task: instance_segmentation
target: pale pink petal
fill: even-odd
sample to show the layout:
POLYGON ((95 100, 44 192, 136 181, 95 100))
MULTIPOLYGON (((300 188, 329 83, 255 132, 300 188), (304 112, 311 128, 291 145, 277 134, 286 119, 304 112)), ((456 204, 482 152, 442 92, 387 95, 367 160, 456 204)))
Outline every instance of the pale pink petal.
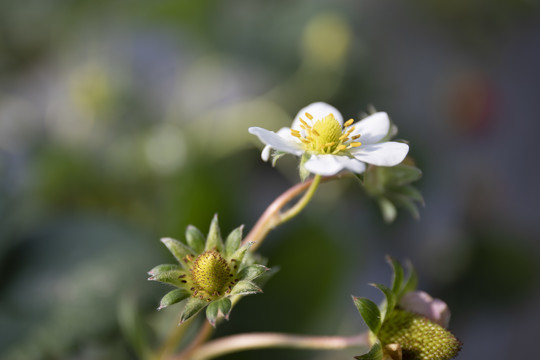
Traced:
POLYGON ((409 149, 407 144, 395 142, 384 142, 379 144, 364 145, 364 144, 359 147, 350 150, 351 154, 358 160, 371 164, 379 166, 394 166, 402 162, 407 154, 409 149))
POLYGON ((446 303, 439 299, 434 299, 428 294, 422 291, 414 291, 405 294, 400 300, 399 304, 403 309, 426 317, 432 321, 446 328, 448 326, 450 318, 450 311, 446 303))
POLYGON ((360 135, 359 141, 363 144, 373 144, 378 142, 384 138, 388 134, 390 127, 390 121, 387 113, 383 112, 378 112, 367 117, 352 125, 354 129, 350 136, 351 137, 355 135, 360 135))
POLYGON ((329 114, 333 114, 336 120, 342 125, 343 123, 343 117, 341 113, 333 106, 323 102, 315 102, 301 109, 296 116, 293 122, 291 127, 292 129, 301 130, 299 118, 301 117, 306 122, 311 125, 317 121, 329 115, 329 114), (313 116, 313 120, 310 121, 305 114, 306 112, 313 116))

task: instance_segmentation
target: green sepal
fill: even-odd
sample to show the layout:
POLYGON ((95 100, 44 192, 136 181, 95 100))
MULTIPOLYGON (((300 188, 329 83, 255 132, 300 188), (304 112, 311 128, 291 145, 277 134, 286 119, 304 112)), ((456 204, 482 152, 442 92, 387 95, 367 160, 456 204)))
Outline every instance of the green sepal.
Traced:
POLYGON ((254 243, 255 242, 248 242, 242 246, 231 255, 229 261, 236 261, 240 269, 243 264, 244 259, 247 251, 254 243))
POLYGON ((243 228, 243 225, 242 225, 233 230, 228 236, 225 243, 225 254, 228 259, 239 247, 242 239, 243 228))
POLYGON ((392 185, 398 186, 402 186, 418 180, 422 177, 422 171, 418 168, 414 166, 402 164, 388 168, 383 169, 387 178, 387 182, 392 185))
POLYGON ((228 296, 243 295, 247 295, 251 294, 262 293, 262 289, 258 286, 252 282, 247 280, 241 280, 233 287, 231 292, 228 296))
POLYGON ((377 334, 377 333, 381 326, 381 313, 377 305, 372 301, 366 298, 359 298, 353 296, 353 300, 364 321, 373 334, 377 334))
POLYGON ((398 295, 397 298, 397 302, 405 294, 416 290, 418 283, 418 275, 414 267, 410 261, 408 261, 406 265, 408 269, 408 276, 404 284, 402 289, 398 295))
POLYGON ((375 343, 371 348, 369 352, 363 355, 358 356, 354 357, 355 359, 362 360, 382 360, 383 358, 383 352, 382 347, 380 343, 375 343))
POLYGON ((218 319, 222 317, 228 320, 228 317, 232 308, 232 303, 229 298, 224 298, 219 300, 215 301, 209 304, 206 311, 206 315, 208 320, 214 328, 218 319))
POLYGON ((199 229, 192 225, 188 225, 185 235, 187 244, 195 251, 199 254, 203 252, 204 250, 206 240, 203 234, 199 229))
POLYGON ((208 302, 199 298, 195 297, 191 297, 186 304, 180 318, 180 324, 181 324, 187 320, 195 315, 206 306, 208 305, 208 302))
POLYGON ((263 265, 255 264, 243 268, 237 275, 237 278, 241 280, 246 280, 250 281, 255 279, 267 272, 270 269, 263 265))
POLYGON ((161 240, 177 260, 181 266, 185 269, 187 269, 186 261, 190 256, 191 258, 195 257, 195 251, 186 245, 179 241, 171 238, 162 238, 161 240))
POLYGON ((164 272, 166 272, 174 270, 180 270, 180 268, 178 264, 161 264, 156 266, 149 271, 148 272, 149 275, 154 276, 164 272))
POLYGON ((274 150, 272 156, 272 166, 275 167, 276 165, 277 160, 288 153, 285 152, 274 150))
POLYGON ((302 182, 303 182, 309 177, 310 173, 305 167, 305 163, 309 158, 310 156, 305 153, 304 153, 301 158, 301 160, 299 166, 299 174, 302 182))
POLYGON ((382 217, 383 215, 383 220, 387 223, 392 223, 395 219, 397 215, 397 210, 395 206, 391 201, 386 198, 382 197, 381 196, 378 200, 378 204, 381 211, 382 217))
POLYGON ((224 246, 221 236, 218 220, 217 214, 215 214, 212 220, 207 238, 206 240, 205 251, 213 250, 214 248, 222 254, 224 246))
POLYGON ((397 297, 390 288, 389 288, 382 284, 378 284, 374 283, 369 285, 377 288, 378 289, 384 294, 385 298, 385 305, 384 309, 381 313, 381 322, 385 322, 384 321, 394 309, 397 302, 397 297))
POLYGON ((397 296, 401 293, 404 275, 403 267, 401 265, 398 261, 389 256, 387 256, 387 260, 392 267, 393 269, 392 292, 397 296))
POLYGON ((186 284, 181 280, 186 276, 186 272, 183 270, 177 269, 179 270, 174 270, 164 271, 157 273, 149 277, 148 280, 154 281, 158 281, 164 283, 166 283, 178 287, 182 287, 186 284))
POLYGON ((159 304, 158 310, 160 310, 166 307, 177 303, 189 297, 190 296, 190 292, 188 290, 184 289, 176 289, 171 291, 161 298, 160 305, 159 304))

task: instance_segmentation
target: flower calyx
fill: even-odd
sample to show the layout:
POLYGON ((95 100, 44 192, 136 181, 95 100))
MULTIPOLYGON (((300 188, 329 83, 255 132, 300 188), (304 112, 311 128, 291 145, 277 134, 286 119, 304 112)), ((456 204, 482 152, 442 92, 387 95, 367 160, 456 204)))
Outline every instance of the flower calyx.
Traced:
POLYGON ((242 226, 232 231, 224 242, 221 236, 216 214, 211 223, 209 233, 206 237, 194 226, 188 226, 185 237, 187 241, 183 242, 170 238, 160 239, 177 260, 178 264, 164 264, 156 266, 148 272, 150 280, 162 282, 177 287, 161 298, 158 310, 183 301, 187 300, 180 318, 180 323, 184 322, 205 308, 208 321, 214 326, 220 318, 228 319, 233 303, 232 298, 262 292, 260 285, 265 278, 269 269, 252 252, 248 251, 252 243, 242 244, 242 226))

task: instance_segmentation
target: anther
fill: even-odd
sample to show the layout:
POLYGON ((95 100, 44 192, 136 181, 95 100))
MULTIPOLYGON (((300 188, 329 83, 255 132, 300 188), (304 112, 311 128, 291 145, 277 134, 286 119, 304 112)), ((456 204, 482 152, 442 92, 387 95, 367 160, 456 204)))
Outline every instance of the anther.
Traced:
POLYGON ((317 136, 321 136, 320 135, 317 131, 318 130, 312 129, 312 133, 317 136))
POLYGON ((358 135, 353 136, 352 135, 351 140, 354 140, 360 138, 361 136, 359 133, 358 135))
POLYGON ((314 117, 310 114, 306 112, 305 115, 308 119, 312 120, 313 118, 314 117))
POLYGON ((310 128, 310 126, 301 118, 299 118, 299 120, 302 124, 308 128, 310 128))
POLYGON ((351 142, 349 145, 349 147, 358 147, 362 145, 362 143, 360 142, 351 142))
POLYGON ((352 119, 350 119, 344 123, 344 127, 347 127, 351 125, 354 121, 354 119, 350 118, 352 119))

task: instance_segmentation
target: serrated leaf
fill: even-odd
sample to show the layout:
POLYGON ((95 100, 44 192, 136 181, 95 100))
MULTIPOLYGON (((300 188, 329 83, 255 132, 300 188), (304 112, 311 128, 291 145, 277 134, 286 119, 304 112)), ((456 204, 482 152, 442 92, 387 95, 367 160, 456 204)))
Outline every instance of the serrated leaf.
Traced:
POLYGON ((219 226, 217 213, 215 214, 212 220, 207 238, 206 240, 205 251, 211 250, 214 248, 220 252, 223 252, 224 247, 219 226))
POLYGON ((195 251, 186 245, 179 241, 171 238, 162 238, 161 240, 177 260, 181 266, 185 269, 189 268, 186 264, 189 260, 195 257, 196 253, 195 251))
POLYGON ((267 272, 270 269, 265 266, 257 264, 253 264, 244 268, 237 274, 237 278, 241 280, 246 280, 250 281, 255 279, 267 272))
POLYGON ((393 310, 394 309, 397 302, 397 298, 395 294, 393 293, 391 289, 382 284, 370 284, 370 285, 375 287, 381 291, 384 294, 385 298, 385 308, 383 312, 381 314, 381 322, 385 322, 384 321, 387 317, 393 310))
POLYGON ((366 354, 359 356, 354 357, 355 359, 362 360, 382 360, 383 358, 383 352, 382 347, 380 343, 375 343, 371 348, 369 352, 366 354))
POLYGON ((148 272, 149 275, 156 275, 161 273, 170 271, 175 270, 180 270, 180 266, 177 264, 161 264, 156 266, 149 271, 148 272))
POLYGON ((206 240, 203 234, 199 229, 192 225, 189 225, 186 229, 185 238, 186 236, 186 241, 189 247, 190 247, 199 254, 203 252, 204 250, 206 240))
POLYGON ((160 305, 159 304, 158 310, 160 310, 166 307, 177 303, 189 297, 190 296, 190 292, 188 290, 184 289, 176 289, 171 291, 161 298, 160 305))
POLYGON ((206 300, 201 300, 200 298, 194 297, 190 297, 184 308, 183 312, 182 312, 180 320, 180 324, 184 322, 195 315, 206 306, 209 304, 206 300))
POLYGON ((400 263, 396 260, 389 256, 387 256, 387 260, 392 267, 393 269, 392 292, 397 296, 399 295, 402 288, 404 273, 403 269, 400 263))
POLYGON ((260 293, 262 292, 262 289, 258 286, 252 282, 247 280, 241 280, 233 287, 231 292, 228 296, 241 295, 247 295, 251 294, 260 293))
POLYGON ((397 301, 406 293, 416 290, 418 282, 418 275, 414 267, 410 261, 406 264, 409 271, 408 272, 408 276, 402 289, 398 297, 397 301))
POLYGON ((242 225, 233 230, 228 236, 225 243, 225 251, 226 257, 230 257, 239 247, 242 239, 243 225, 242 225))
POLYGON ((395 219, 397 215, 397 211, 396 208, 393 203, 389 200, 383 197, 382 197, 378 199, 378 203, 383 217, 383 220, 387 223, 392 223, 395 219))
POLYGON ((381 326, 381 314, 379 309, 377 305, 372 301, 366 298, 358 298, 353 296, 353 300, 364 321, 370 330, 376 335, 381 326))

